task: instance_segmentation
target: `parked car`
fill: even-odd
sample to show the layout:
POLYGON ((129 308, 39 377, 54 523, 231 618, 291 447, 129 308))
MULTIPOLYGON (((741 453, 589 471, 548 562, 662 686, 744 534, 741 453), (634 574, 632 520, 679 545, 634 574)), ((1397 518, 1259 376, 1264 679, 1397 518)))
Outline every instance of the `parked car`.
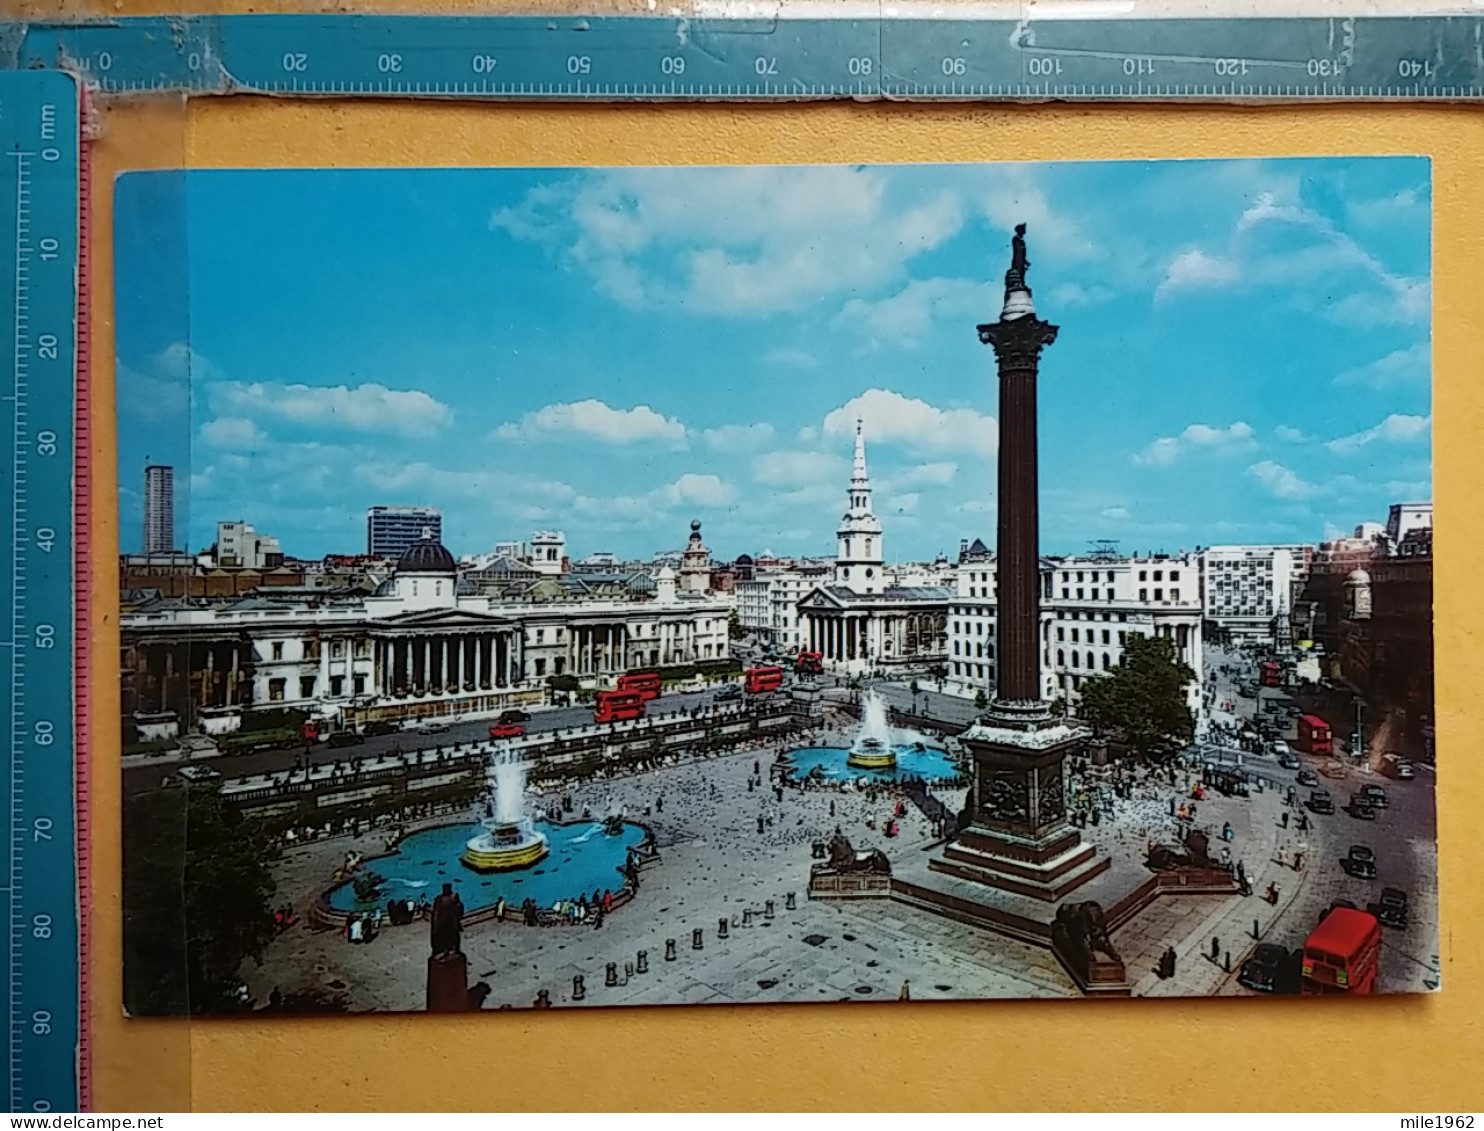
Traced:
POLYGON ((394 723, 383 720, 369 722, 363 729, 362 733, 367 737, 383 736, 398 733, 399 729, 394 723))
POLYGON ((1412 780, 1415 776, 1415 769, 1412 763, 1401 755, 1394 752, 1388 752, 1383 756, 1382 765, 1382 771, 1388 776, 1398 780, 1412 780))
POLYGON ((1378 809, 1383 809, 1387 807, 1387 797, 1383 787, 1373 784, 1369 784, 1362 787, 1360 794, 1371 807, 1378 809))
POLYGON ((365 736, 354 731, 347 730, 334 733, 328 737, 327 744, 328 748, 341 748, 364 744, 365 736))
POLYGON ((1297 776, 1296 782, 1300 786, 1314 788, 1319 786, 1319 777, 1314 771, 1307 769, 1301 769, 1297 776))
POLYGON ((190 764, 183 767, 177 771, 177 776, 188 783, 198 783, 219 779, 223 776, 219 771, 207 766, 196 764, 190 764))
POLYGON ((1377 815, 1374 808, 1366 797, 1361 794, 1353 794, 1346 809, 1352 818, 1365 821, 1374 821, 1377 815))
POLYGON ((1313 789, 1305 806, 1311 811, 1317 814, 1333 814, 1335 810, 1333 801, 1330 794, 1326 791, 1321 789, 1313 789))
POLYGON ((1405 930, 1408 920, 1408 895, 1399 888, 1389 887, 1383 889, 1377 902, 1369 905, 1368 909, 1382 925, 1405 930))
POLYGON ((497 724, 518 723, 525 723, 529 721, 531 717, 529 713, 521 709, 513 708, 502 711, 498 716, 496 720, 497 724))
POLYGON ((416 733, 420 735, 431 735, 444 734, 450 732, 450 727, 447 723, 435 722, 428 722, 417 727, 416 733))
POLYGON ((1293 953, 1281 945, 1270 943, 1261 943, 1243 963, 1237 979, 1240 984, 1257 992, 1281 994, 1299 993, 1300 985, 1299 964, 1293 953))
POLYGON ((499 722, 489 728, 489 735, 491 739, 508 739, 526 736, 526 729, 522 724, 511 722, 499 722))
POLYGON ((1341 861, 1341 865, 1345 872, 1353 877, 1363 879, 1372 879, 1376 877, 1377 872, 1374 852, 1368 847, 1361 845, 1351 845, 1347 854, 1341 861))

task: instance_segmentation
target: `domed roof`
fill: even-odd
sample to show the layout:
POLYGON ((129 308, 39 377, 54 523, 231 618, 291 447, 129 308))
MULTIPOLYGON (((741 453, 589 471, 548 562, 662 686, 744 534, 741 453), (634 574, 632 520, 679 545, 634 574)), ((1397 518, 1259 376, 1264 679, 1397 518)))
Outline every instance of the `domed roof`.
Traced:
POLYGON ((425 529, 421 540, 415 543, 406 550, 399 559, 396 568, 396 573, 443 573, 452 574, 457 572, 457 566, 451 553, 438 541, 433 537, 431 530, 425 529))
POLYGON ((754 565, 754 560, 751 556, 744 552, 735 559, 735 565, 754 565))
POLYGON ((1362 569, 1357 569, 1348 574, 1347 583, 1353 585, 1368 585, 1372 582, 1369 573, 1362 569))

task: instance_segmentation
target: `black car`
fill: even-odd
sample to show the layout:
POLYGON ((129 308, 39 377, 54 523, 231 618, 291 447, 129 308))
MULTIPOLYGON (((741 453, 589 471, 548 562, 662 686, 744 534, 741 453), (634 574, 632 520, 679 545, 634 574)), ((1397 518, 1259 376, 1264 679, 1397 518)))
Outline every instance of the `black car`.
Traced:
POLYGON ((1299 786, 1314 788, 1319 787, 1319 777, 1313 770, 1303 769, 1297 774, 1296 781, 1299 786))
POLYGON ((328 737, 326 745, 330 748, 344 748, 365 743, 365 736, 359 733, 347 730, 334 733, 328 737))
POLYGON ((1383 787, 1373 784, 1367 784, 1361 790, 1359 796, 1365 799, 1366 803, 1377 809, 1385 809, 1388 804, 1386 793, 1383 787))
POLYGON ((743 698, 743 691, 737 684, 726 684, 717 691, 714 697, 715 701, 721 702, 738 700, 743 698))
POLYGON ((1388 887, 1382 890, 1379 901, 1370 905, 1368 909, 1382 925, 1405 930, 1408 919, 1408 895, 1400 889, 1388 887))
POLYGON ((531 717, 529 713, 519 709, 507 709, 499 714, 496 720, 498 724, 524 723, 529 721, 531 717))
POLYGON ((1360 794, 1352 795, 1347 811, 1352 818, 1365 821, 1376 821, 1376 811, 1367 798, 1360 794))
POLYGON ((361 732, 367 737, 383 736, 398 733, 399 728, 389 721, 379 720, 368 723, 361 732))
POLYGON ((1320 789, 1316 789, 1311 791, 1306 807, 1311 811, 1317 814, 1333 814, 1335 810, 1333 800, 1327 791, 1320 789))
POLYGON ((1298 993, 1300 988, 1299 963, 1294 953, 1279 944, 1261 943, 1243 963, 1237 980, 1240 984, 1257 992, 1281 994, 1298 993))
POLYGON ((1352 845, 1349 849, 1347 854, 1341 861, 1342 868, 1352 877, 1364 879, 1374 879, 1377 874, 1374 852, 1368 847, 1360 845, 1352 845))

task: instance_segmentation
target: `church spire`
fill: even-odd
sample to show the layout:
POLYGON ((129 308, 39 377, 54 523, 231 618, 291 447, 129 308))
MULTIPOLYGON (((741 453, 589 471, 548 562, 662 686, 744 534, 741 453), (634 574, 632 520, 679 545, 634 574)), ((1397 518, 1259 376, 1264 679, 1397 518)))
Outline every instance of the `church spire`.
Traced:
POLYGON ((856 424, 854 459, 849 496, 849 515, 871 515, 871 489, 867 470, 862 420, 858 418, 856 424))
POLYGON ((865 594, 880 592, 884 586, 881 523, 872 512, 871 491, 866 462, 863 423, 858 419, 856 423, 855 449, 851 480, 848 492, 848 508, 837 531, 838 545, 835 574, 835 583, 865 594))

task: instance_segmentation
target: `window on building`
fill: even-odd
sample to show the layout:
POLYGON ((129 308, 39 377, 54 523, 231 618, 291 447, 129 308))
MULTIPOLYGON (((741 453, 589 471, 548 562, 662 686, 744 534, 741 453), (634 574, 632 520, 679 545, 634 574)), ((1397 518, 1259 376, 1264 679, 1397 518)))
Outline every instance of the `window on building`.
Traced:
POLYGON ((546 668, 546 660, 543 658, 536 658, 534 661, 534 674, 538 677, 544 676, 546 668))
POLYGON ((1164 578, 1162 577, 1163 571, 1161 570, 1154 570, 1153 580, 1160 581, 1164 578))
POLYGON ((1110 641, 1110 634, 1109 630, 1105 629, 1101 633, 1101 642, 1107 645, 1110 641))
POLYGON ((961 654, 960 649, 960 642, 955 639, 953 648, 955 656, 961 654))
POLYGON ((1118 641, 1120 645, 1125 645, 1127 633, 1121 629, 1118 633, 1118 641))
POLYGON ((1102 656, 1102 666, 1103 670, 1109 670, 1111 666, 1110 656, 1106 652, 1102 656))
POLYGON ((356 674, 353 678, 353 688, 354 694, 358 696, 364 694, 366 689, 366 676, 363 674, 356 674))
POLYGON ((335 658, 340 658, 343 654, 344 646, 342 641, 336 640, 331 643, 331 648, 330 655, 335 658))
POLYGON ((1078 629, 1074 627, 1071 631, 1071 640, 1074 642, 1078 642, 1080 638, 1078 629))
POLYGON ((1090 670, 1096 670, 1095 658, 1093 652, 1088 652, 1086 655, 1086 667, 1090 670))
POLYGON ((340 697, 343 693, 344 677, 340 676, 332 676, 330 679, 330 693, 332 697, 340 697))
POLYGON ((1061 626, 1058 626, 1056 630, 1056 637, 1059 642, 1065 639, 1064 630, 1061 626))
POLYGON ((1163 588, 1155 588, 1154 593, 1154 597, 1155 601, 1163 601, 1163 588))
POLYGON ((1178 589, 1170 589, 1170 600, 1177 602, 1180 600, 1179 591, 1178 589))
POLYGON ((1069 599, 1069 594, 1070 590, 1067 588, 1063 588, 1061 592, 1062 599, 1066 600, 1069 599))
POLYGON ((990 643, 986 645, 986 656, 991 659, 994 658, 994 643, 990 643))
POLYGON ((1139 572, 1138 578, 1141 582, 1147 580, 1147 571, 1141 570, 1139 572))
POLYGON ((1142 603, 1148 600, 1148 590, 1142 587, 1139 591, 1139 599, 1142 603))
POLYGON ((1084 600, 1084 589, 1079 587, 1076 591, 1076 600, 1084 600))
POLYGON ((1118 619, 1120 623, 1126 623, 1127 619, 1127 613, 1118 613, 1118 619))
POLYGON ((553 664, 553 673, 558 675, 562 674, 565 666, 565 657, 555 657, 553 664))
POLYGON ((1079 666, 1079 654, 1075 649, 1071 653, 1071 666, 1075 668, 1079 666))
POLYGON ((1169 573, 1169 579, 1171 582, 1175 582, 1179 580, 1179 570, 1171 570, 1169 573))
POLYGON ((1076 571, 1076 580, 1081 583, 1084 579, 1083 571, 1076 571))
POLYGON ((1065 655, 1064 650, 1059 649, 1057 652, 1057 665, 1060 667, 1065 666, 1065 655))
POLYGON ((282 642, 276 642, 272 644, 272 660, 282 660, 284 653, 284 646, 282 642))
POLYGON ((269 679, 269 701, 282 701, 285 696, 286 679, 281 678, 269 679))
POLYGON ((314 697, 315 689, 316 678, 312 676, 301 676, 299 682, 299 698, 304 699, 308 699, 314 697))

